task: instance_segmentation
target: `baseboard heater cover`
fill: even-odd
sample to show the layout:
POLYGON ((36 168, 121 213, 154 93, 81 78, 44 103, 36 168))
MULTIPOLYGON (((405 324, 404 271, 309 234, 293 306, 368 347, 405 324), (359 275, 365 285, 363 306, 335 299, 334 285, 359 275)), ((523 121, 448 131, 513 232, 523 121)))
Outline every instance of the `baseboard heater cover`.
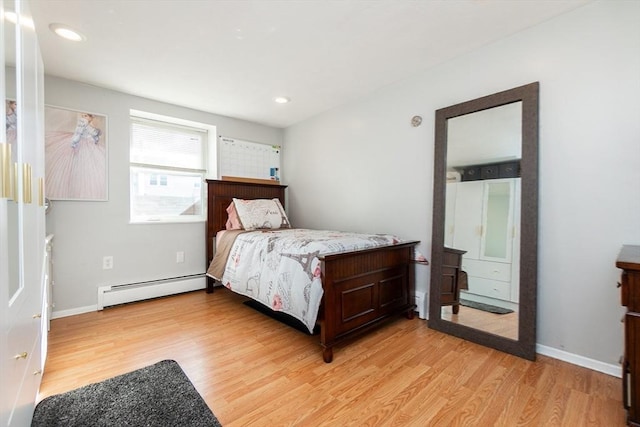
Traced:
POLYGON ((98 287, 98 302, 97 307, 99 311, 110 306, 149 299, 165 296, 202 289, 206 288, 206 277, 204 273, 200 274, 129 284, 102 286, 98 287))

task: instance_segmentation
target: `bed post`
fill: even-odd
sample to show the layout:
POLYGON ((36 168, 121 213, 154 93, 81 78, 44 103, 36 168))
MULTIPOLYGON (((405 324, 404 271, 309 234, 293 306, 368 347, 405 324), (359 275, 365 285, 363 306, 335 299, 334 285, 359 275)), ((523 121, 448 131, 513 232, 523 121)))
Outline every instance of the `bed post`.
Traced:
POLYGON ((336 333, 333 319, 334 317, 334 313, 330 311, 335 300, 333 283, 330 280, 331 274, 327 274, 327 262, 323 261, 321 264, 321 281, 323 285, 323 296, 319 314, 321 320, 320 323, 320 338, 323 355, 323 359, 325 363, 331 363, 333 359, 333 347, 336 333))
POLYGON ((206 277, 206 293, 213 293, 214 291, 215 279, 214 279, 210 277, 206 277))

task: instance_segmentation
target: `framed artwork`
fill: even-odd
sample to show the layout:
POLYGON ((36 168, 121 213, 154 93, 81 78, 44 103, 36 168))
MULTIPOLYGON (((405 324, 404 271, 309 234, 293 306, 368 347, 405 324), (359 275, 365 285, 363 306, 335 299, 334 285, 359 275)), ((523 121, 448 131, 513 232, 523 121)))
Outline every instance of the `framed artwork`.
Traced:
POLYGON ((5 109, 6 117, 5 121, 6 125, 6 134, 7 142, 11 145, 13 154, 15 153, 15 149, 17 133, 17 104, 15 100, 7 99, 5 101, 5 109))
POLYGON ((104 201, 108 200, 107 177, 107 117, 103 115, 49 106, 45 106, 45 185, 47 198, 51 200, 69 200, 104 201))

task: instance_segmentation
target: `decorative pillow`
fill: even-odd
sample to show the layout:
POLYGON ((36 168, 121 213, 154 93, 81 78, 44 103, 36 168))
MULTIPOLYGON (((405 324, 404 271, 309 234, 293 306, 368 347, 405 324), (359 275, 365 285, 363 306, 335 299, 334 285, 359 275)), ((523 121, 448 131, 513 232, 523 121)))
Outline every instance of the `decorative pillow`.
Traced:
POLYGON ((232 201, 226 210, 228 217, 225 227, 228 230, 238 230, 243 228, 237 212, 235 206, 234 202, 232 201))
POLYGON ((290 228, 290 224, 283 207, 277 198, 271 199, 264 199, 246 200, 233 198, 233 201, 240 221, 244 230, 269 229, 290 228))

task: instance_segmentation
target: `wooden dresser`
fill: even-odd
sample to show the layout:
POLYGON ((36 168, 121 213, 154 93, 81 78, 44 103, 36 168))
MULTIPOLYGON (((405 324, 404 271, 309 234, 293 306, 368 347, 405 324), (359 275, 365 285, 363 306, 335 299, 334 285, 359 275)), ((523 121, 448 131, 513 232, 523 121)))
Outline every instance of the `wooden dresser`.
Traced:
POLYGON ((623 360, 623 403, 627 411, 627 420, 629 426, 640 426, 640 246, 624 245, 621 250, 616 262, 616 267, 623 269, 620 282, 621 292, 621 302, 627 309, 624 319, 624 328, 625 344, 623 360))
POLYGON ((467 251, 444 247, 442 271, 441 290, 441 306, 451 305, 453 314, 458 314, 460 301, 460 280, 462 257, 467 251))

